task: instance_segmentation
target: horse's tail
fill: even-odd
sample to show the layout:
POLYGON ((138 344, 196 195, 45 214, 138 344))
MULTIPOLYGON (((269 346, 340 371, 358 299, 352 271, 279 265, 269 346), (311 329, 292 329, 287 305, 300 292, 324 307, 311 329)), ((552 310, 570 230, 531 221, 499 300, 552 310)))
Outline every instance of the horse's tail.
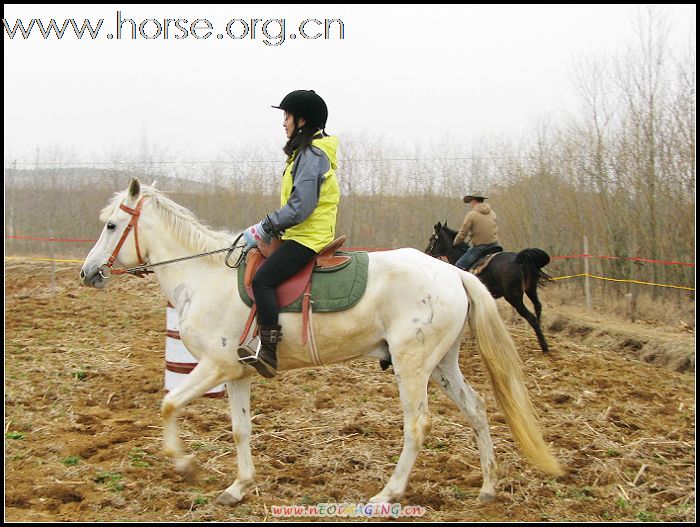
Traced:
POLYGON ((542 270, 550 261, 550 256, 544 250, 537 248, 528 248, 519 252, 516 256, 516 263, 522 265, 529 276, 536 279, 539 285, 543 285, 548 281, 553 280, 549 274, 542 270))
POLYGON ((474 275, 461 271, 462 281, 470 302, 468 313, 469 326, 475 335, 479 352, 488 372, 495 394, 496 399, 504 414, 509 427, 516 441, 527 458, 536 466, 553 475, 563 475, 563 471, 544 441, 524 383, 522 368, 513 342, 498 312, 496 303, 487 289, 474 275))

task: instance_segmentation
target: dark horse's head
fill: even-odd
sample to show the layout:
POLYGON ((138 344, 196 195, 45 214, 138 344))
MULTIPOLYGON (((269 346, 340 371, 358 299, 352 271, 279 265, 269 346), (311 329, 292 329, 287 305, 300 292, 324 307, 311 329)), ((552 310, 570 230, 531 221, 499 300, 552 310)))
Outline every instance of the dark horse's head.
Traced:
POLYGON ((434 233, 430 236, 428 245, 424 252, 434 257, 446 257, 450 263, 454 263, 468 249, 464 243, 456 247, 452 245, 457 232, 447 227, 447 221, 442 225, 439 221, 434 227, 434 233))

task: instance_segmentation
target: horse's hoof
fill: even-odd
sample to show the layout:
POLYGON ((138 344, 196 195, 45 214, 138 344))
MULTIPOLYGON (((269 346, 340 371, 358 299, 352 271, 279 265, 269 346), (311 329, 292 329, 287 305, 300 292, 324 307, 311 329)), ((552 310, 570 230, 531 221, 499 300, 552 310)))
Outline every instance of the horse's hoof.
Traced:
POLYGON ((382 493, 380 493, 371 498, 370 497, 369 503, 393 503, 397 501, 398 500, 393 500, 388 496, 382 493))
POLYGON ((189 455, 175 461, 175 468, 177 472, 181 474, 185 481, 190 482, 194 481, 197 474, 198 470, 194 455, 189 455))
POLYGON ((224 491, 217 497, 216 502, 217 504, 227 506, 234 506, 241 502, 243 497, 235 497, 228 493, 229 492, 224 491))
POLYGON ((480 493, 478 498, 480 502, 485 503, 489 503, 495 501, 496 497, 494 494, 488 493, 480 493))

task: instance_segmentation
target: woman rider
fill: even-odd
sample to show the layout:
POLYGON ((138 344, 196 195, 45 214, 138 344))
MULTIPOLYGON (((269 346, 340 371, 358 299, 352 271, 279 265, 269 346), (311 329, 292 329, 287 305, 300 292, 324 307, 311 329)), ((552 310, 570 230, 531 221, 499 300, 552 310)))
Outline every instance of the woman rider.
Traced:
POLYGON ((237 349, 241 362, 253 366, 263 377, 275 377, 277 364, 276 348, 282 332, 279 323, 279 308, 275 294, 276 287, 297 272, 334 239, 340 191, 336 178, 338 138, 325 133, 328 111, 324 100, 312 90, 297 90, 288 94, 276 108, 284 111, 284 127, 288 140, 283 150, 287 157, 281 188, 281 208, 269 214, 263 220, 243 231, 247 250, 261 240, 269 244, 273 236, 280 236, 282 242, 259 269, 251 283, 257 307, 257 320, 259 327, 260 349, 256 359, 257 344, 253 338, 237 349))

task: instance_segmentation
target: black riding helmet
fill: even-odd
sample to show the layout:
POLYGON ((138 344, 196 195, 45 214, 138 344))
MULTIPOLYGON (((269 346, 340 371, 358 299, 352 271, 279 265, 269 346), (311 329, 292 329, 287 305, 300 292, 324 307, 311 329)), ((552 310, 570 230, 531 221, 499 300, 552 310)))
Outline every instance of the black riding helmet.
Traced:
POLYGON ((328 110, 326 104, 323 99, 312 90, 296 90, 286 95, 278 106, 271 106, 274 108, 281 109, 293 115, 298 118, 303 117, 310 126, 316 127, 321 129, 325 128, 328 115, 328 110))

